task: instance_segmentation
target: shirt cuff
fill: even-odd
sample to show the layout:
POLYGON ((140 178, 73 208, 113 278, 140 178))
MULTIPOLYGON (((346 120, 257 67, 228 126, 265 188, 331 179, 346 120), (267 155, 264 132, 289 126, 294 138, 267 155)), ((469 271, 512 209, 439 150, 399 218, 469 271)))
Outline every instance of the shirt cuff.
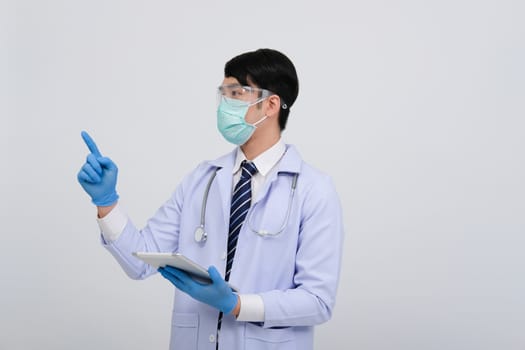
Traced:
POLYGON ((118 203, 105 217, 101 218, 97 218, 97 222, 102 233, 103 238, 107 242, 113 242, 117 240, 120 235, 123 231, 128 221, 128 217, 118 203))
POLYGON ((240 302, 240 310, 236 321, 255 322, 264 322, 264 304, 263 300, 261 296, 256 294, 239 294, 240 302))

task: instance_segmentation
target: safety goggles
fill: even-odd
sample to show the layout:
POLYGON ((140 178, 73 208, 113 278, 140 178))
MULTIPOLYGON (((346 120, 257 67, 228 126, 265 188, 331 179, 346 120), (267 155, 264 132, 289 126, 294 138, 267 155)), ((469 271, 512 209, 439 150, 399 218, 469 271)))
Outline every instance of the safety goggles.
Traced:
POLYGON ((219 104, 223 99, 226 103, 242 101, 246 103, 251 106, 256 104, 264 100, 274 94, 268 90, 254 87, 247 86, 243 86, 239 84, 232 84, 228 85, 222 85, 218 87, 217 94, 217 100, 219 104))

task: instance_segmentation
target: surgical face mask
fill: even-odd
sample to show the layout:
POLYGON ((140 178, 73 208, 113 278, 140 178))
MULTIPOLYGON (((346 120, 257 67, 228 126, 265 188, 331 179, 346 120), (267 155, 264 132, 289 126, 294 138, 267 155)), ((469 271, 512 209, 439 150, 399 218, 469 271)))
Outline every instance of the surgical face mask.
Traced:
POLYGON ((253 124, 250 124, 245 121, 246 114, 250 106, 253 105, 248 102, 222 96, 217 111, 217 126, 220 132, 226 140, 236 145, 242 145, 247 142, 256 129, 256 126, 267 118, 267 116, 263 116, 260 120, 253 124))

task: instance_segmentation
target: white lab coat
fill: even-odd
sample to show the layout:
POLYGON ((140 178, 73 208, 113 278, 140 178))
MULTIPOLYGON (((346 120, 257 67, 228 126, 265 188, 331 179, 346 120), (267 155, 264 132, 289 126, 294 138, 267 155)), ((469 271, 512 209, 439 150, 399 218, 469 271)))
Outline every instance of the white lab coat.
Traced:
MULTIPOLYGON (((252 203, 248 217, 240 233, 229 282, 238 288, 240 293, 259 294, 264 301, 264 323, 239 322, 231 315, 226 315, 223 320, 220 335, 219 347, 224 350, 293 349, 307 350, 313 348, 313 326, 325 322, 330 318, 335 301, 340 269, 343 235, 342 213, 339 200, 330 178, 304 163, 294 147, 287 144, 287 150, 278 165, 278 171, 265 183, 252 203), (295 173, 299 173, 295 195, 286 227, 281 234, 269 237, 262 237, 251 231, 251 228, 277 232, 283 224, 288 206, 292 180, 295 173)), ((181 252, 205 267, 215 265, 219 271, 225 271, 229 213, 232 189, 232 171, 236 153, 234 151, 216 160, 202 163, 182 181, 172 196, 156 213, 140 232, 129 219, 124 230, 116 241, 104 244, 131 278, 142 279, 157 272, 131 255, 135 251, 168 252, 181 252), (206 208, 206 229, 209 237, 204 245, 194 240, 194 232, 199 223, 205 188, 213 171, 220 167, 210 189, 206 208)), ((203 349, 215 350, 218 310, 199 302, 179 290, 175 290, 170 349, 203 349)))

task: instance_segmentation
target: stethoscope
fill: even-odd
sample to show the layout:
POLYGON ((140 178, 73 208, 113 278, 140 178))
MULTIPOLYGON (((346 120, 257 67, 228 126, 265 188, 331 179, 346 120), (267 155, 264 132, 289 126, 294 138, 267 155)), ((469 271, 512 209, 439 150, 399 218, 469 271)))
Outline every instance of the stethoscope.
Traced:
MULTIPOLYGON (((277 232, 270 232, 264 229, 258 230, 253 228, 250 222, 251 215, 254 210, 250 210, 244 222, 247 223, 249 229, 253 232, 262 237, 276 236, 283 232, 288 222, 291 210, 294 195, 297 183, 298 173, 295 173, 292 181, 287 210, 285 218, 281 226, 277 232)), ((205 230, 205 217, 206 211, 209 192, 212 184, 217 173, 220 168, 215 168, 215 170, 210 177, 205 190, 202 203, 201 211, 200 224, 196 229, 194 235, 195 241, 198 243, 205 243, 207 239, 207 233, 205 230)))

